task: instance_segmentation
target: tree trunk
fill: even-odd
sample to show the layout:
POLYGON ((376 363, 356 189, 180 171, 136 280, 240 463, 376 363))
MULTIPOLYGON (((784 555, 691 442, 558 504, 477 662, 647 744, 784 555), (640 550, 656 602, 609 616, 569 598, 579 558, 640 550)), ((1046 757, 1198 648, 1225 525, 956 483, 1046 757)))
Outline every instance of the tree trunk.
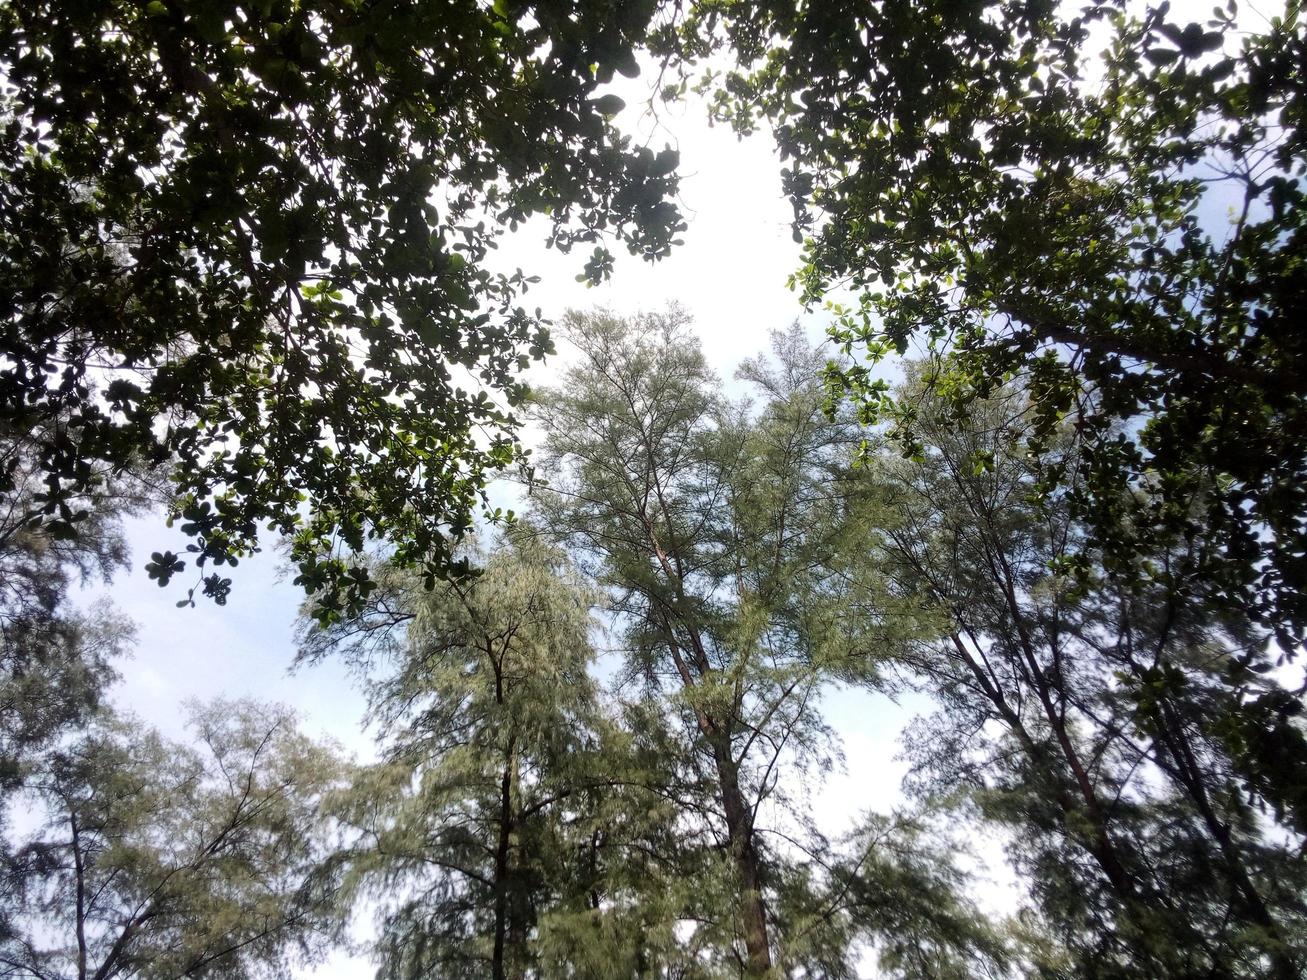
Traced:
MULTIPOLYGON (((1059 787, 1056 799, 1063 814, 1062 829, 1071 837, 1069 817, 1083 809, 1094 827, 1094 839, 1088 842, 1088 850, 1108 878, 1119 898, 1128 902, 1136 901, 1138 896, 1129 877, 1120 863, 1091 785, 1064 727, 1042 694, 1040 701, 1048 710, 1046 716, 1055 732, 1059 747, 1072 772, 1083 801, 1080 807, 1059 787)), ((1019 717, 1007 702, 1006 698, 967 649, 958 633, 950 635, 953 645, 976 679, 983 692, 1020 743, 1028 758, 1037 765, 1041 757, 1038 747, 1019 717)))
POLYGON ((713 745, 731 854, 739 877, 740 910, 747 958, 745 976, 752 978, 766 977, 771 967, 771 961, 765 903, 763 899, 758 855, 755 847, 752 815, 739 789, 738 771, 730 756, 728 746, 724 751, 721 745, 713 745))
POLYGON ((1159 717, 1162 741, 1174 764, 1173 776, 1189 795, 1220 852, 1227 881, 1234 892, 1234 904, 1242 910, 1243 916, 1266 932, 1275 947, 1268 953, 1271 963, 1271 976, 1277 980, 1293 980, 1300 976, 1297 966, 1284 948, 1280 929, 1246 869, 1242 854, 1229 829, 1213 809, 1200 773, 1199 764, 1193 753, 1181 722, 1170 705, 1163 698, 1160 703, 1159 717))
MULTIPOLYGON (((494 942, 492 954, 492 980, 509 980, 506 967, 510 937, 511 841, 514 828, 512 798, 515 743, 511 738, 508 747, 507 760, 501 779, 501 791, 499 833, 496 851, 494 885, 495 896, 494 913, 495 917, 494 942)), ((520 963, 522 958, 518 956, 513 959, 520 963)))
POLYGON ((1091 836, 1084 845, 1103 871, 1117 896, 1133 916, 1144 904, 1135 880, 1121 860, 1092 781, 1069 734, 1063 714, 1054 703, 1054 692, 1060 690, 1057 680, 1050 682, 1035 652, 1035 643, 1026 625, 1025 616, 1016 594, 1015 578, 1004 554, 996 548, 989 564, 995 581, 1001 588, 1013 622, 1028 681, 1035 694, 1080 796, 1080 811, 1092 826, 1091 836))
MULTIPOLYGON (((740 790, 738 768, 732 756, 730 732, 699 707, 695 707, 696 725, 712 749, 727 829, 729 847, 739 879, 739 907, 746 949, 745 977, 762 978, 768 976, 772 964, 758 855, 754 843, 752 814, 740 790)), ((675 666, 685 688, 690 690, 711 677, 713 671, 701 637, 694 625, 686 625, 690 663, 681 655, 668 610, 663 609, 661 619, 675 666)), ((670 554, 662 548, 652 526, 646 520, 645 527, 649 542, 662 570, 681 601, 685 598, 680 560, 673 547, 670 554)), ((666 506, 660 492, 659 503, 666 514, 666 506)))
POLYGON ((80 833, 75 814, 70 814, 70 823, 76 882, 76 918, 75 929, 78 947, 78 980, 87 980, 87 946, 85 932, 86 911, 85 906, 85 874, 80 839, 80 833))

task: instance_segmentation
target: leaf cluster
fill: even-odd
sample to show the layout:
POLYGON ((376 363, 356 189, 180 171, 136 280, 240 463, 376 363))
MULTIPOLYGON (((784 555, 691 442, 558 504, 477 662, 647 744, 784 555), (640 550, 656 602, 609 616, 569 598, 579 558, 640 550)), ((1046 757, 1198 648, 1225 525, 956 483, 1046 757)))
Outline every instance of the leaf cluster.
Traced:
POLYGON ((38 432, 44 519, 59 522, 102 465, 118 470, 134 459, 165 470, 174 481, 174 516, 191 542, 181 554, 159 550, 147 568, 162 585, 193 565, 203 594, 222 602, 231 585, 221 572, 254 549, 266 529, 289 537, 300 584, 317 595, 324 620, 358 608, 372 584, 354 555, 370 538, 390 542, 395 558, 443 576, 454 561, 450 542, 470 527, 487 476, 516 458, 514 407, 523 395, 517 372, 552 349, 540 315, 517 304, 531 277, 490 271, 489 257, 502 233, 543 215, 551 247, 617 240, 649 260, 666 254, 683 223, 673 204, 675 157, 631 146, 610 121, 616 104, 600 90, 615 70, 630 75, 655 7, 602 0, 566 9, 547 4, 454 2, 392 5, 161 0, 147 4, 12 3, 0 11, 0 292, 5 297, 0 412, 6 426, 38 432))

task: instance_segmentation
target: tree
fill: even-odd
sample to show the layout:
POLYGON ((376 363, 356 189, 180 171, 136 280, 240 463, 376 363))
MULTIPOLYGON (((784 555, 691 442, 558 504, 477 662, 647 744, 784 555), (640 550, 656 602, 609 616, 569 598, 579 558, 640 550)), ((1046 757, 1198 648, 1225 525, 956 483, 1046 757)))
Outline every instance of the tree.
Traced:
POLYGON ((941 980, 1007 976, 1011 955, 1000 935, 965 895, 973 880, 958 870, 952 854, 961 847, 952 835, 922 819, 899 815, 890 818, 870 814, 854 831, 852 851, 834 866, 829 891, 831 899, 822 909, 823 916, 845 915, 850 921, 853 935, 873 939, 879 972, 886 977, 929 977, 941 980))
MULTIPOLYGON (((614 74, 639 71, 632 52, 650 27, 654 4, 599 1, 572 5, 472 2, 363 4, 158 1, 146 4, 16 3, 1 10, 0 291, 5 298, 0 420, 15 431, 39 432, 42 520, 68 520, 67 507, 97 481, 101 463, 116 471, 136 459, 168 470, 203 593, 222 600, 231 584, 220 572, 256 547, 261 527, 290 536, 301 584, 320 597, 325 618, 359 602, 367 587, 363 564, 349 559, 370 537, 390 540, 396 560, 422 564, 429 577, 448 572, 452 540, 468 527, 487 474, 515 458, 513 408, 523 394, 514 372, 550 349, 540 318, 515 304, 533 279, 493 271, 488 257, 503 230, 546 214, 549 244, 564 250, 610 236, 649 260, 667 253, 682 222, 674 205, 676 153, 631 146, 608 121, 622 101, 599 90, 614 74)), ((163 584, 186 567, 182 555, 158 551, 147 568, 163 584)), ((612 258, 600 243, 585 268, 592 280, 605 275, 612 258)))
POLYGON ((412 575, 389 569, 379 577, 396 589, 363 617, 321 630, 310 626, 305 653, 311 657, 343 652, 372 674, 370 704, 382 728, 383 761, 363 773, 335 807, 358 838, 341 857, 357 889, 381 902, 382 925, 378 945, 382 977, 425 975, 507 978, 537 976, 551 962, 569 976, 645 975, 676 945, 672 931, 680 910, 669 910, 652 884, 664 876, 657 847, 644 851, 625 846, 633 835, 649 844, 671 821, 667 803, 643 789, 642 754, 602 711, 591 670, 592 594, 560 554, 519 533, 496 550, 476 556, 483 569, 474 579, 425 592, 412 575), (390 634, 384 650, 373 641, 390 634))
POLYGON ((41 521, 43 483, 36 456, 43 433, 19 433, 0 427, 0 793, 12 788, 25 758, 78 725, 99 706, 102 693, 114 677, 113 664, 130 640, 132 627, 105 605, 87 614, 69 608, 69 591, 75 584, 99 577, 105 581, 128 560, 121 524, 123 518, 144 508, 157 494, 133 471, 102 479, 91 491, 66 502, 69 520, 41 521))
POLYGON ((43 822, 15 851, 5 874, 18 885, 10 931, 0 937, 0 972, 7 977, 102 979, 129 975, 156 978, 289 976, 289 949, 311 954, 336 935, 340 924, 331 877, 319 873, 329 845, 329 829, 319 809, 325 792, 338 786, 344 771, 333 754, 298 732, 286 711, 246 702, 216 702, 191 712, 198 746, 171 743, 130 718, 100 714, 83 736, 51 750, 32 763, 25 790, 43 822))
POLYGON ((849 518, 859 483, 848 467, 858 433, 826 417, 817 376, 821 361, 798 328, 774 338, 773 358, 747 361, 739 375, 761 393, 760 404, 728 403, 675 310, 626 321, 606 313, 568 314, 567 328, 582 357, 557 387, 536 393, 533 414, 547 435, 532 485, 532 517, 494 550, 472 554, 482 573, 426 592, 413 573, 380 563, 365 613, 326 625, 306 618, 300 639, 304 659, 343 655, 372 678, 373 713, 383 724, 384 759, 340 799, 339 812, 358 837, 343 859, 356 888, 383 903, 380 961, 384 974, 611 977, 855 976, 869 949, 888 976, 1005 974, 1006 946, 962 893, 966 879, 916 820, 868 818, 863 832, 832 844, 812 827, 799 791, 832 752, 817 707, 821 685, 835 679, 869 680, 879 659, 849 642, 845 549, 860 544, 864 525, 849 518), (613 680, 601 688, 592 678, 595 592, 546 540, 569 543, 578 566, 602 588, 621 656, 605 662, 613 680))
MULTIPOLYGON (((106 478, 93 489, 68 503, 68 516, 81 519, 33 522, 41 510, 39 468, 34 458, 39 434, 13 432, 0 426, 0 603, 0 852, 7 863, 10 842, 5 835, 13 803, 30 773, 29 762, 76 731, 101 708, 108 685, 116 678, 115 664, 132 640, 133 626, 103 600, 87 611, 71 606, 69 592, 77 585, 96 578, 106 581, 127 559, 121 519, 143 508, 156 494, 133 470, 106 478)), ((7 932, 10 910, 17 907, 12 878, 0 879, 0 934, 7 932)))
POLYGON ((1298 326, 1304 293, 1304 85, 1307 27, 1291 2, 1282 16, 1237 27, 1233 0, 1205 24, 1172 22, 1167 1, 1140 11, 1120 0, 1073 5, 992 0, 980 4, 704 2, 696 3, 679 36, 660 34, 662 49, 684 59, 727 48, 737 64, 707 86, 715 92, 715 114, 744 133, 766 122, 774 131, 806 260, 793 281, 810 304, 839 287, 850 291, 831 333, 859 360, 829 377, 870 419, 910 417, 911 405, 896 404, 873 366, 915 342, 958 355, 949 396, 960 402, 983 396, 1014 374, 1024 377, 1044 437, 1068 414, 1090 450, 1074 457, 1075 474, 1049 465, 1041 479, 1075 489, 1074 506, 1112 570, 1127 577, 1147 573, 1136 557, 1177 533, 1197 532, 1206 544, 1172 575, 1196 580, 1233 609, 1252 609, 1291 657, 1307 626, 1307 421, 1304 417, 1303 333, 1298 326), (1123 484, 1150 488, 1142 497, 1117 493, 1123 484))
POLYGON ((537 470, 544 480, 532 489, 541 525, 589 561, 626 633, 626 674, 675 711, 683 757, 711 790, 698 812, 685 815, 716 836, 730 875, 730 905, 701 926, 724 958, 720 969, 758 978, 791 966, 785 936, 776 935, 781 859, 765 835, 788 829, 786 785, 827 755, 826 731, 815 709, 819 685, 842 664, 824 617, 822 564, 838 531, 838 485, 828 483, 842 453, 842 428, 825 420, 815 379, 819 362, 797 329, 776 340, 775 363, 749 362, 741 373, 764 393, 758 412, 725 402, 680 312, 622 320, 606 312, 568 314, 564 324, 582 359, 565 373, 560 386, 537 393, 534 416, 546 435, 537 470), (774 826, 759 816, 777 812, 774 826))
MULTIPOLYGON (((1097 557, 1071 503, 1076 489, 1039 493, 1041 459, 1031 453, 1032 425, 1029 398, 1021 388, 1003 390, 961 414, 948 397, 923 393, 949 386, 948 378, 918 376, 904 395, 919 407, 909 431, 921 450, 916 461, 878 453, 868 475, 869 507, 879 532, 868 535, 861 561, 870 576, 864 604, 912 613, 937 629, 895 649, 895 658, 935 694, 940 712, 909 733, 918 788, 928 793, 968 786, 983 815, 1013 827, 1012 849, 1032 884, 1038 904, 1086 976, 1298 976, 1303 962, 1301 818, 1286 801, 1305 781, 1301 750, 1307 745, 1293 698, 1268 677, 1267 634, 1196 591, 1180 592, 1155 584, 1124 587, 1095 563, 1091 575, 1069 575, 1071 555, 1097 557), (1258 718, 1268 721, 1255 738, 1229 737, 1258 718), (1264 790, 1267 771, 1280 789, 1264 790)), ((1160 566, 1183 563, 1202 542, 1181 539, 1149 556, 1160 566)), ((1069 432, 1050 446, 1062 454, 1078 451, 1069 432)))

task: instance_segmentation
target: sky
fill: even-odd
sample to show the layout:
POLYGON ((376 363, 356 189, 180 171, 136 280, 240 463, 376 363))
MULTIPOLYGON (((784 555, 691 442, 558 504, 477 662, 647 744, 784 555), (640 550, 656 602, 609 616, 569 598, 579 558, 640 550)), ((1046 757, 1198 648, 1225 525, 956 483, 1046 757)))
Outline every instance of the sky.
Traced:
MULTIPOLYGON (((784 282, 799 261, 799 247, 790 239, 788 203, 779 195, 779 169, 766 136, 741 141, 724 128, 707 126, 702 106, 694 105, 655 124, 630 99, 618 122, 629 132, 643 134, 659 147, 670 142, 682 152, 682 208, 691 221, 684 243, 671 257, 654 264, 620 253, 612 280, 593 289, 576 282, 586 257, 581 250, 567 256, 543 247, 543 225, 527 226, 505 241, 495 262, 508 270, 518 266, 542 279, 522 300, 527 307, 540 306, 548 319, 557 321, 567 309, 605 306, 622 313, 659 309, 674 301, 691 312, 708 360, 728 383, 738 362, 765 349, 771 332, 802 318, 816 341, 822 337, 820 316, 807 316, 784 282)), ((185 586, 158 587, 142 570, 150 552, 179 545, 180 532, 164 528, 156 514, 129 523, 134 567, 115 578, 110 588, 88 589, 87 601, 104 593, 139 626, 135 658, 125 666, 116 702, 170 733, 182 732, 180 703, 189 698, 249 696, 282 701, 300 710, 308 728, 361 753, 369 747, 357 730, 362 703, 343 669, 330 665, 286 673, 293 653, 293 626, 302 592, 286 578, 268 539, 264 551, 230 571, 234 588, 225 608, 198 599, 195 608, 177 609, 185 586)), ((549 384, 569 355, 563 344, 558 356, 530 371, 531 384, 549 384)), ((492 490, 495 499, 512 503, 517 489, 505 482, 492 490)))
MULTIPOLYGON (((822 314, 806 314, 785 280, 799 265, 799 246, 790 238, 790 206, 780 193, 779 165, 766 132, 741 141, 725 127, 710 127, 703 104, 692 103, 654 118, 643 111, 644 78, 625 82, 618 90, 629 104, 617 120, 622 129, 658 151, 667 143, 681 151, 681 206, 690 224, 682 246, 656 264, 619 252, 613 278, 591 289, 575 281, 586 257, 582 249, 568 256, 543 248, 543 225, 528 225, 505 242, 495 262, 506 271, 518 266, 542 279, 522 300, 556 322, 567 309, 606 306, 620 313, 659 309, 674 301, 690 312, 707 358, 728 387, 737 363, 766 349, 770 333, 801 319, 815 342, 823 338, 822 314)), ((185 738, 186 700, 245 697, 288 704, 298 712, 307 733, 334 741, 359 759, 373 756, 373 743, 364 728, 365 702, 341 662, 331 661, 292 672, 294 623, 302 596, 270 547, 229 572, 235 586, 225 608, 201 599, 194 608, 176 608, 182 586, 158 587, 141 568, 151 551, 177 547, 178 536, 153 515, 131 521, 132 569, 116 577, 110 587, 89 588, 86 602, 105 594, 138 625, 137 644, 112 697, 116 705, 172 737, 185 738)), ((898 733, 919 705, 899 705, 867 692, 829 692, 822 706, 844 749, 845 771, 832 774, 811 798, 822 829, 831 835, 847 831, 858 813, 869 808, 886 811, 899 801, 904 765, 896 759, 898 733)), ((374 969, 365 957, 341 951, 299 975, 314 980, 349 980, 372 977, 374 969)), ((562 350, 548 365, 531 371, 532 384, 548 384, 569 355, 562 350)), ((500 506, 514 504, 516 488, 501 486, 492 493, 500 506)), ((355 935, 365 937, 370 930, 363 913, 355 935)))
MULTIPOLYGON (((629 104, 616 120, 625 131, 657 150, 667 143, 681 151, 681 206, 689 222, 682 247, 655 265, 621 253, 610 282, 589 289, 574 280, 586 259, 582 249, 568 256, 543 248, 543 226, 529 224, 504 244, 497 261, 506 270, 518 266, 542 279, 523 299, 555 321, 569 308, 607 306, 620 313, 657 309, 674 300, 690 312, 708 360, 727 384, 738 362, 767 348, 769 331, 784 329, 798 318, 817 341, 826 323, 820 312, 806 313, 785 280, 800 264, 799 246, 790 238, 790 206, 780 193, 780 166, 766 131, 742 141, 725 127, 710 127, 704 105, 692 101, 676 110, 663 109, 657 118, 642 111, 649 71, 616 89, 629 104)), ((272 550, 243 561, 231 574, 235 586, 225 608, 200 599, 195 608, 176 609, 183 587, 159 588, 141 569, 150 552, 176 546, 177 534, 164 530, 157 516, 134 520, 129 527, 134 566, 109 586, 87 589, 86 602, 104 593, 139 626, 135 656, 124 664, 113 701, 170 736, 184 737, 185 700, 247 697, 287 704, 297 710, 308 733, 333 740, 360 759, 373 755, 372 741, 363 728, 365 703, 342 664, 333 660, 292 673, 293 628, 302 593, 281 571, 272 550)), ((842 744, 846 771, 834 773, 811 797, 820 828, 832 835, 850 828, 858 813, 870 809, 886 812, 900 801, 905 764, 897 759, 899 731, 927 704, 920 699, 894 704, 883 695, 847 690, 827 694, 822 709, 842 744)), ((984 839, 976 844, 988 861, 975 865, 983 877, 974 894, 991 911, 1011 911, 1014 901, 1011 879, 1000 866, 998 841, 984 839)), ((373 969, 365 958, 343 952, 300 974, 313 980, 342 980, 371 977, 373 969)), ((568 355, 562 350, 550 365, 531 371, 532 384, 547 384, 568 355)), ((497 504, 512 504, 515 491, 507 486, 494 490, 497 504)), ((1184 4, 1205 15, 1211 4, 1184 4)))
MULTIPOLYGON (((650 71, 615 88, 629 104, 616 120, 622 129, 657 150, 667 143, 681 150, 681 206, 690 223, 683 242, 670 257, 653 264, 619 253, 613 278, 593 289, 574 281, 586 258, 582 250, 567 256, 543 247, 543 227, 528 225, 505 242, 497 260, 504 269, 518 266, 542 279, 522 300, 556 321, 567 309, 606 306, 620 313, 659 309, 674 300, 690 312, 707 358, 727 385, 737 363, 766 349, 770 331, 783 329, 799 318, 814 341, 821 341, 826 320, 820 311, 806 312, 785 281, 800 262, 800 246, 790 238, 790 206, 780 193, 780 166, 765 130, 742 141, 726 128, 709 126, 704 104, 692 101, 675 110, 661 109, 656 121, 641 109, 650 71)), ((119 704, 169 732, 180 731, 180 702, 189 697, 254 696, 283 701, 299 709, 310 728, 361 752, 368 747, 356 729, 362 703, 342 670, 329 665, 288 675, 293 624, 300 597, 298 588, 281 578, 275 556, 268 552, 243 561, 232 573, 234 588, 226 608, 202 601, 193 609, 174 608, 182 593, 179 583, 161 590, 141 569, 151 551, 176 546, 180 536, 152 516, 130 522, 133 570, 116 577, 108 594, 139 626, 139 644, 116 695, 119 704)), ((545 366, 531 369, 532 384, 548 384, 568 355, 565 348, 545 366)), ((1206 15, 1211 2, 1191 0, 1173 5, 1172 19, 1206 15)), ((511 502, 515 490, 506 485, 493 491, 498 499, 511 502)), ((1247 3, 1240 12, 1254 21, 1263 18, 1247 3)), ((92 587, 86 600, 106 590, 92 587)))

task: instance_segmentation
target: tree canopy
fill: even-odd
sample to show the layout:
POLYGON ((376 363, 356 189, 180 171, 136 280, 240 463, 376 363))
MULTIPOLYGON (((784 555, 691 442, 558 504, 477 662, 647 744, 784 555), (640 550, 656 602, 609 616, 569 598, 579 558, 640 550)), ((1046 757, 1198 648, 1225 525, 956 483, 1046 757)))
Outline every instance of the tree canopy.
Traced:
MULTIPOLYGON (((605 311, 569 314, 564 326, 579 356, 529 407, 545 433, 524 520, 502 537, 461 547, 480 573, 427 587, 420 571, 375 557, 362 611, 323 623, 306 604, 300 637, 303 661, 342 656, 363 680, 380 745, 377 763, 349 768, 294 732, 284 714, 250 705, 218 705, 200 713, 199 750, 138 731, 106 709, 97 685, 111 666, 88 629, 66 631, 72 662, 97 666, 66 712, 15 752, 10 795, 39 802, 40 828, 6 835, 8 919, 0 950, 15 974, 76 975, 276 970, 335 939, 354 908, 376 908, 379 931, 370 948, 384 976, 801 978, 857 978, 872 962, 885 977, 1296 978, 1304 961, 1304 733, 1298 699, 1273 674, 1266 627, 1165 574, 1131 582, 1111 573, 1068 486, 1040 487, 1046 464, 1087 451, 1071 419, 1046 434, 1032 416, 1028 386, 1013 381, 960 408, 947 394, 950 359, 913 364, 897 397, 917 408, 899 427, 919 448, 907 458, 896 441, 825 408, 821 356, 798 329, 774 336, 770 355, 743 361, 737 374, 755 398, 729 398, 676 309, 625 320, 605 311), (824 709, 831 688, 860 691, 870 707, 910 690, 927 694, 929 707, 903 734, 910 771, 902 806, 848 816, 832 831, 811 794, 841 757, 824 709), (986 831, 998 832, 1022 889, 1017 916, 995 920, 982 913, 963 854, 986 831), (57 922, 58 942, 34 924, 57 922)), ((1175 537, 1147 554, 1163 571, 1204 542, 1175 537)), ((864 758, 847 759, 854 777, 876 778, 864 758)))
POLYGON ((1125 575, 1153 573, 1140 559, 1155 537, 1202 532, 1206 544, 1176 576, 1199 576, 1232 606, 1254 609, 1291 656, 1307 625, 1307 451, 1303 372, 1304 216, 1307 27, 1291 2, 1280 17, 1245 11, 1253 29, 1241 29, 1233 0, 1201 23, 1181 23, 1166 2, 1144 8, 1124 2, 834 3, 705 2, 695 4, 672 51, 680 58, 724 50, 726 70, 705 80, 717 116, 746 133, 766 123, 774 133, 805 259, 793 282, 809 304, 844 290, 832 334, 857 360, 828 376, 836 391, 851 396, 868 420, 901 418, 912 406, 894 402, 876 364, 917 344, 958 355, 949 393, 957 402, 984 395, 1015 374, 1025 377, 1044 434, 1069 415, 1089 449, 1076 457, 1077 475, 1049 465, 1044 481, 1072 487, 1106 560, 1125 575), (1150 491, 1136 498, 1117 492, 1125 484, 1150 491))
POLYGON ((0 978, 282 977, 345 939, 351 917, 375 912, 379 976, 498 979, 823 980, 1001 980, 1293 980, 1307 972, 1307 727, 1294 659, 1307 635, 1307 429, 1302 334, 1307 34, 1297 1, 1258 25, 1232 0, 1195 24, 1163 2, 751 0, 342 0, 30 2, 0 4, 0 978), (544 311, 525 308, 535 278, 494 255, 506 235, 526 227, 577 260, 582 282, 606 278, 617 247, 654 261, 679 244, 678 151, 635 145, 613 125, 623 103, 606 85, 661 57, 652 100, 706 95, 713 121, 774 136, 803 258, 790 283, 834 342, 815 349, 799 322, 725 379, 711 366, 685 312, 565 314, 566 363, 535 391, 522 373, 554 350, 544 311), (285 542, 302 606, 298 664, 341 657, 366 695, 376 759, 355 765, 303 734, 289 710, 238 699, 190 704, 191 736, 170 739, 113 704, 132 624, 76 592, 126 565, 125 519, 162 503, 188 543, 152 554, 148 574, 225 605, 234 567, 273 534, 285 542), (883 730, 886 711, 915 710, 899 737, 906 778, 894 794, 881 760, 841 748, 844 702, 883 730), (817 795, 839 767, 890 799, 868 813, 817 795), (1013 886, 995 912, 972 866, 989 841, 1013 886), (501 522, 488 481, 514 471, 526 514, 501 522))
POLYGON ((383 976, 493 977, 637 975, 686 958, 672 934, 683 910, 673 904, 686 889, 664 885, 685 867, 674 863, 676 805, 665 797, 666 781, 649 772, 641 745, 655 739, 656 725, 624 731, 615 706, 604 704, 594 676, 593 591, 556 550, 521 531, 498 548, 476 554, 483 571, 475 580, 424 592, 412 575, 389 567, 382 578, 395 589, 356 623, 307 629, 305 654, 315 657, 344 654, 367 669, 373 714, 381 723, 382 762, 362 772, 333 808, 358 839, 342 856, 357 894, 374 897, 380 908, 379 957, 383 976), (389 634, 385 649, 374 640, 389 634))
POLYGON ((625 319, 604 311, 568 314, 564 334, 582 355, 557 386, 536 392, 530 411, 546 432, 526 524, 476 557, 481 575, 424 592, 412 573, 381 565, 365 614, 325 626, 304 620, 302 657, 344 656, 366 672, 383 755, 339 801, 337 812, 357 837, 341 857, 359 889, 382 906, 376 954, 384 974, 519 977, 853 977, 870 956, 888 977, 1002 975, 1010 963, 1004 938, 962 892, 968 880, 928 821, 907 813, 869 818, 849 835, 828 840, 814 825, 802 791, 832 765, 833 746, 820 712, 820 686, 836 678, 873 682, 882 654, 856 647, 869 633, 847 629, 841 611, 846 575, 831 561, 857 522, 845 521, 855 432, 825 416, 819 378, 822 361, 798 328, 775 336, 771 356, 747 361, 739 373, 759 395, 757 404, 724 398, 679 310, 625 319), (598 614, 619 643, 600 664, 594 651, 598 614))
POLYGON ((9 484, 0 497, 0 797, 19 780, 22 760, 82 724, 99 707, 106 687, 115 677, 115 663, 130 638, 131 627, 106 604, 93 611, 78 608, 71 593, 86 582, 105 582, 128 562, 122 519, 147 506, 155 495, 149 485, 132 471, 106 477, 89 492, 71 501, 86 516, 73 527, 32 523, 43 508, 43 480, 36 454, 43 432, 12 433, 0 428, 0 463, 9 484))
POLYGON ((333 753, 300 734, 287 711, 251 703, 217 702, 192 708, 195 745, 173 743, 128 717, 99 714, 76 739, 47 753, 30 766, 25 793, 38 826, 24 837, 8 862, 6 878, 14 883, 12 917, 0 938, 0 975, 44 980, 102 980, 122 976, 169 978, 214 975, 237 978, 289 976, 291 948, 311 955, 339 933, 332 878, 323 871, 332 835, 319 803, 345 772, 333 753))
POLYGON ((367 575, 350 557, 371 537, 389 540, 396 558, 445 574, 452 540, 469 527, 487 474, 515 458, 513 408, 522 395, 516 372, 551 348, 539 316, 518 305, 531 277, 495 269, 490 254, 503 231, 544 215, 552 247, 597 243, 584 274, 601 279, 612 260, 602 240, 617 240, 649 260, 667 253, 682 222, 674 204, 676 153, 632 146, 609 122, 622 100, 601 90, 615 71, 630 75, 656 9, 654 3, 482 4, 465 0, 436 4, 215 3, 160 0, 146 4, 15 3, 0 8, 0 293, 4 298, 4 359, 0 364, 0 408, 5 425, 40 432, 41 520, 66 525, 103 464, 166 466, 174 481, 175 515, 191 541, 182 555, 157 551, 148 568, 163 584, 193 561, 198 590, 221 601, 231 584, 221 571, 254 548, 263 526, 290 537, 302 584, 319 595, 324 616, 359 600, 367 575))
POLYGON ((545 431, 532 510, 544 531, 571 545, 608 591, 624 631, 624 678, 674 710, 671 750, 695 779, 682 820, 721 854, 721 896, 693 933, 711 976, 855 975, 862 942, 900 951, 919 944, 934 952, 879 958, 883 969, 911 974, 919 963, 988 964, 983 919, 962 900, 941 904, 935 921, 868 915, 854 893, 950 878, 926 848, 912 848, 887 830, 851 864, 859 885, 849 886, 843 860, 813 828, 801 787, 831 766, 834 749, 820 710, 820 686, 834 678, 874 678, 879 657, 851 644, 840 623, 845 591, 835 560, 854 525, 843 519, 856 432, 825 414, 819 378, 822 361, 799 328, 774 335, 770 354, 743 362, 738 375, 758 395, 758 404, 726 400, 680 310, 625 319, 604 311, 568 315, 565 334, 581 355, 556 386, 536 393, 534 415, 545 431), (970 917, 976 929, 953 928, 970 917))
MULTIPOLYGON (((877 609, 931 609, 936 626, 886 652, 930 693, 939 710, 905 733, 915 789, 930 796, 963 788, 982 818, 1014 827, 1011 853, 1028 875, 1038 906, 1085 976, 1298 976, 1306 953, 1299 942, 1304 867, 1300 848, 1304 737, 1294 697, 1268 676, 1267 632, 1199 594, 1179 593, 1154 584, 1122 588, 1088 552, 1094 572, 1087 578, 1068 575, 1064 556, 1086 550, 1087 528, 1073 513, 1074 487, 1047 494, 1034 493, 1042 460, 1030 453, 1029 395, 1017 385, 999 389, 960 418, 947 398, 923 393, 939 383, 920 365, 903 395, 919 407, 911 432, 923 447, 920 462, 881 449, 865 473, 870 532, 850 564, 868 584, 850 621, 869 619, 877 609)), ((1161 567, 1184 561, 1189 542, 1149 555, 1161 567)), ((1077 452, 1069 425, 1046 452, 1077 452)))

